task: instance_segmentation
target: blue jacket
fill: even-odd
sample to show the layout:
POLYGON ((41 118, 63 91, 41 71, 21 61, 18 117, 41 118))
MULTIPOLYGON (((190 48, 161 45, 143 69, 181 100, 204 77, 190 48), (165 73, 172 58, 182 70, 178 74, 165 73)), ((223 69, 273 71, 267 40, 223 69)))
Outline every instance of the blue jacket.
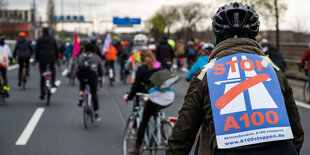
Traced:
POLYGON ((191 80, 192 78, 196 73, 197 72, 204 66, 208 63, 209 57, 209 55, 205 55, 205 56, 200 57, 190 69, 190 70, 187 75, 186 78, 187 80, 191 80))
POLYGON ((71 58, 73 53, 73 45, 71 44, 67 46, 65 46, 65 49, 64 56, 68 58, 71 58))

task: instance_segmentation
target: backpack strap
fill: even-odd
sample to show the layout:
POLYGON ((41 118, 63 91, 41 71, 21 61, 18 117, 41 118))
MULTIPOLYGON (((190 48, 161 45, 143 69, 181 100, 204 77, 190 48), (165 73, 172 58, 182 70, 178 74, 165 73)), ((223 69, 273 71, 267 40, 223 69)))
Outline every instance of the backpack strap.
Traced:
POLYGON ((204 77, 207 71, 214 66, 215 62, 217 59, 218 58, 215 58, 213 59, 208 63, 204 66, 197 78, 200 80, 202 80, 204 77))
POLYGON ((280 68, 272 62, 272 60, 268 57, 270 56, 261 56, 263 59, 261 63, 264 67, 267 67, 269 63, 270 64, 274 67, 272 68, 276 69, 278 72, 280 69, 280 68))

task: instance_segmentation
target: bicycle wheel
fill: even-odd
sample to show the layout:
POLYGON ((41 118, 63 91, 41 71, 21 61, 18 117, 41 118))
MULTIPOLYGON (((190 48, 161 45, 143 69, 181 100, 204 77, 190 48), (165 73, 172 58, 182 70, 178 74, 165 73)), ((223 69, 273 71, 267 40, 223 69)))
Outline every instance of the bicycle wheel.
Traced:
POLYGON ((26 81, 27 81, 25 76, 27 75, 23 75, 22 78, 22 89, 25 90, 26 88, 26 81))
POLYGON ((172 127, 173 128, 170 122, 166 120, 162 120, 161 123, 161 145, 165 148, 168 144, 168 139, 172 131, 172 127))
POLYGON ((83 105, 82 109, 83 107, 83 120, 84 128, 87 129, 88 129, 88 122, 89 114, 88 116, 89 111, 88 100, 88 95, 84 95, 84 100, 83 105))
POLYGON ((50 104, 51 93, 49 89, 47 87, 47 106, 51 105, 50 104))
POLYGON ((304 100, 307 104, 308 103, 310 102, 309 89, 309 84, 310 83, 306 82, 305 81, 303 91, 304 100))
POLYGON ((123 139, 123 151, 124 155, 127 155, 129 150, 130 149, 134 148, 136 141, 137 131, 138 127, 134 127, 136 123, 137 119, 138 116, 135 114, 131 114, 128 119, 126 125, 124 134, 123 139))
POLYGON ((0 104, 4 104, 5 100, 4 102, 5 97, 4 99, 4 95, 3 82, 4 84, 2 76, 0 76, 0 104))
MULTIPOLYGON (((168 143, 168 139, 170 135, 172 130, 172 126, 169 121, 165 120, 162 120, 160 124, 160 131, 161 139, 157 139, 157 142, 154 137, 155 136, 148 136, 151 137, 150 140, 149 153, 153 155, 161 155, 165 154, 167 145, 168 143)), ((157 130, 155 130, 153 134, 158 136, 157 130)), ((155 138, 160 138, 158 137, 157 137, 155 138)))

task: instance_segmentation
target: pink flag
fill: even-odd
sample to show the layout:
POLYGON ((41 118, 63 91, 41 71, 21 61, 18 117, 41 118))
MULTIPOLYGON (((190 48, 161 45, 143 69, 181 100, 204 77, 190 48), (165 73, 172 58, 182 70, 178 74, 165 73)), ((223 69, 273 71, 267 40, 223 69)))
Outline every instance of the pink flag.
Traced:
POLYGON ((73 57, 75 57, 79 54, 80 50, 80 45, 78 39, 77 33, 75 33, 74 36, 73 52, 73 57))

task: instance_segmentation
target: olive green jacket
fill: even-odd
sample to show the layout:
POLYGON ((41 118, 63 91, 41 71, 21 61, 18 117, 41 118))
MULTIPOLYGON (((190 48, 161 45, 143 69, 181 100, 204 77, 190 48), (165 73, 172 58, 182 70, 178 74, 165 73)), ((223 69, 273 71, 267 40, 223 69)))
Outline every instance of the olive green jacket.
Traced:
MULTIPOLYGON (((202 155, 213 155, 217 145, 210 99, 206 76, 201 80, 197 78, 202 69, 195 75, 195 77, 191 82, 184 99, 184 103, 179 112, 179 116, 178 120, 173 128, 172 133, 168 141, 167 155, 185 155, 189 154, 199 130, 200 130, 199 138, 196 147, 195 154, 202 155)), ((292 90, 285 76, 282 72, 276 70, 276 71, 284 99, 290 123, 294 138, 292 141, 297 151, 299 152, 303 143, 304 135, 300 121, 300 119, 296 104, 294 99, 292 90)), ((260 55, 264 56, 260 46, 257 42, 251 39, 243 38, 232 38, 221 42, 221 43, 216 46, 211 55, 209 61, 215 58, 219 58, 238 53, 247 53, 260 55)))

